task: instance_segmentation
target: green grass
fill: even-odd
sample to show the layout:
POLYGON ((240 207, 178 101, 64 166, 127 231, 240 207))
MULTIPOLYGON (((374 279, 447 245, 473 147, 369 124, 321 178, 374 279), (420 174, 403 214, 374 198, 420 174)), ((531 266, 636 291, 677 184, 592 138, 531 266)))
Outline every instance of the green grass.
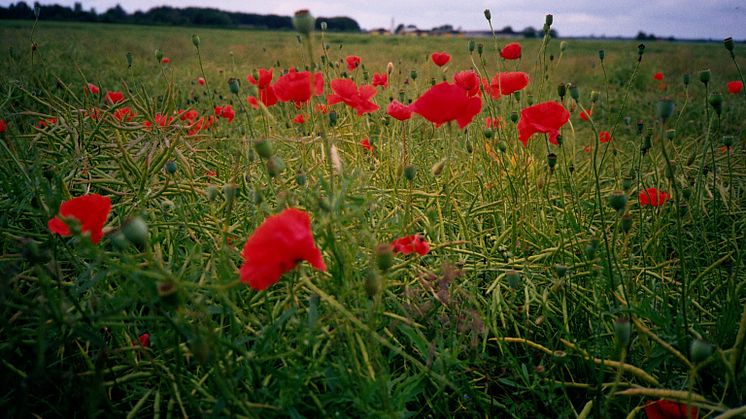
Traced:
MULTIPOLYGON (((521 62, 501 62, 495 48, 508 40, 477 39, 485 53, 468 52, 468 39, 371 37, 359 35, 315 34, 314 62, 326 51, 325 82, 343 75, 345 55, 360 55, 364 67, 352 74, 359 84, 393 64, 390 86, 373 98, 383 109, 390 99, 415 100, 432 84, 473 66, 488 78, 504 68, 528 72, 532 82, 518 95, 483 101, 483 110, 465 130, 447 124, 437 129, 417 115, 405 124, 388 117, 383 110, 361 117, 342 105, 332 106, 339 119, 332 126, 328 116, 282 103, 263 111, 250 110, 244 98, 257 93, 245 78, 258 68, 309 67, 306 48, 293 33, 40 22, 33 34, 29 22, 3 22, 0 28, 0 116, 10 128, 2 135, 0 217, 3 280, 0 289, 0 369, 4 378, 0 406, 11 416, 116 416, 369 417, 449 416, 474 417, 642 417, 644 403, 662 398, 695 404, 703 415, 736 417, 746 404, 745 312, 744 233, 746 96, 727 94, 724 83, 741 77, 722 44, 647 43, 640 63, 636 41, 567 41, 563 52, 559 40, 520 40, 525 50, 521 62), (264 219, 288 206, 309 212, 314 234, 329 270, 321 273, 303 263, 264 292, 238 283, 242 244, 264 219), (93 192, 111 197, 113 206, 105 238, 97 247, 81 237, 64 238, 50 233, 46 224, 65 199, 93 192), (510 116, 533 103, 559 99, 556 86, 568 83, 578 86, 579 99, 563 98, 573 117, 562 129, 563 146, 551 147, 537 134, 524 149, 510 116), (143 129, 143 121, 191 107, 208 116, 214 106, 231 103, 238 113, 232 124, 222 119, 196 139, 177 127, 143 129), (433 247, 426 256, 397 256, 390 270, 378 268, 378 246, 419 231, 433 247), (123 92, 139 117, 131 124, 117 122, 101 98, 82 94, 84 82, 123 92), (148 222, 147 245, 118 247, 119 229, 137 215, 148 222), (274 178, 252 146, 260 138, 268 138, 288 168, 274 178), (640 207, 637 193, 648 186, 667 191, 673 198, 660 208, 640 207), (607 204, 608 195, 621 190, 627 195, 631 230, 623 231, 622 216, 607 204), (696 338, 713 345, 705 360, 691 359, 689 346, 696 338), (615 320, 632 319, 628 345, 617 342, 615 320), (453 57, 444 72, 428 60, 433 51, 448 51, 453 57), (663 98, 674 100, 674 114, 663 123, 655 111, 663 98), (707 101, 709 92, 724 93, 723 113, 717 116, 707 101), (207 89, 195 82, 202 73, 191 33, 198 33, 207 89), (485 116, 501 116, 504 128, 484 130, 485 116), (334 144, 343 166, 334 170, 326 157, 334 144), (593 125, 578 118, 580 108, 593 108, 593 125), (152 336, 149 349, 133 344, 143 332, 152 336), (41 130, 34 125, 45 117, 58 117, 57 123, 41 130), (708 67, 713 75, 706 89, 697 74, 708 67), (156 63, 155 48, 172 60, 168 67, 156 63), (599 131, 613 132, 608 145, 595 142, 599 131), (358 144, 364 137, 377 147, 373 156, 358 144), (94 106, 107 114, 97 121, 85 115, 94 106), (241 92, 233 96, 227 82, 239 78, 241 92), (553 172, 546 163, 549 151, 559 156, 553 172), (417 171, 411 182, 401 174, 411 164, 417 171), (289 120, 303 112, 309 121, 299 126, 289 120), (652 79, 657 71, 665 73, 665 89, 652 79), (720 150, 725 135, 736 143, 725 152, 720 150), (226 185, 238 188, 235 199, 225 195, 226 185), (177 165, 174 175, 164 170, 167 161, 177 165), (430 169, 446 160, 441 174, 430 169)), ((742 45, 736 45, 736 60, 744 68, 742 45)))

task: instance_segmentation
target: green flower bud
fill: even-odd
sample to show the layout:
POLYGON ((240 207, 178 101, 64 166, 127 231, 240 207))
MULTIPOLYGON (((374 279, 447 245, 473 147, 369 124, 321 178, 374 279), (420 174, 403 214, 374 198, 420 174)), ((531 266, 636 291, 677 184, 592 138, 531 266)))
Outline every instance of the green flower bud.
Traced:
POLYGON ((566 51, 567 47, 567 41, 561 41, 560 44, 560 51, 562 52, 566 51))
POLYGON ((550 26, 553 24, 553 15, 551 14, 547 14, 545 17, 545 25, 549 27, 550 26))
POLYGON ((627 197, 624 191, 618 190, 612 192, 608 199, 609 205, 614 209, 619 212, 623 212, 627 204, 627 197))
POLYGON ((683 78, 683 82, 685 86, 688 86, 690 82, 691 76, 689 73, 685 73, 687 74, 684 74, 682 78, 683 78))
POLYGON ((300 171, 296 173, 295 180, 297 185, 302 186, 306 185, 307 179, 307 177, 305 173, 300 171))
POLYGON ((404 177, 409 181, 413 181, 416 175, 417 169, 418 168, 414 165, 410 164, 406 166, 405 165, 403 172, 404 177))
POLYGON ((625 176, 623 179, 622 185, 623 189, 627 190, 630 189, 634 180, 635 179, 631 176, 625 176))
POLYGON ((723 136, 722 141, 722 143, 724 146, 729 148, 734 146, 734 137, 731 135, 726 135, 728 136, 723 136))
POLYGON ((674 139, 676 134, 676 130, 674 129, 669 129, 667 130, 666 131, 666 137, 668 140, 672 140, 674 139))
POLYGON ((482 43, 478 43, 477 46, 477 51, 480 56, 483 54, 484 47, 482 43))
POLYGON ((129 247, 130 243, 121 231, 115 233, 110 236, 111 237, 111 241, 116 249, 121 250, 123 250, 129 247))
POLYGON ((557 92, 560 98, 560 100, 563 100, 565 96, 567 91, 566 84, 564 83, 560 83, 557 88, 557 92))
POLYGON ((568 267, 566 265, 562 264, 555 264, 554 266, 554 270, 558 278, 562 278, 566 275, 568 271, 568 267))
POLYGON ((365 278, 364 287, 366 294, 369 299, 374 299, 378 295, 379 295, 382 289, 382 282, 380 276, 376 271, 371 269, 367 269, 364 274, 365 278))
POLYGON ((139 248, 144 247, 149 240, 148 226, 144 219, 140 216, 136 216, 130 220, 122 229, 122 232, 127 240, 139 248))
POLYGON ((577 101, 579 98, 579 90, 577 86, 577 85, 570 83, 569 86, 570 95, 573 100, 577 101))
POLYGON ((329 119, 329 126, 332 127, 336 126, 338 118, 338 115, 336 111, 330 111, 328 115, 329 119))
POLYGON ((672 115, 674 108, 674 101, 668 98, 664 98, 659 101, 656 108, 658 117, 661 121, 666 122, 668 118, 672 115))
POLYGON ((468 45, 468 49, 469 53, 473 53, 476 47, 476 44, 474 40, 469 40, 468 45))
POLYGON ((549 153, 547 156, 547 163, 549 168, 551 172, 553 172, 557 163, 558 159, 558 156, 554 153, 549 153))
POLYGON ((162 59, 163 59, 164 55, 163 51, 159 49, 156 49, 155 52, 155 57, 158 63, 161 63, 162 59))
POLYGON ((327 31, 328 27, 328 25, 326 21, 322 21, 320 24, 320 29, 323 31, 327 31))
POLYGON ((505 273, 505 276, 507 280, 510 287, 516 290, 520 288, 521 284, 521 276, 519 272, 514 270, 510 270, 505 273))
POLYGON ((642 59, 643 53, 644 55, 645 45, 642 43, 641 42, 638 46, 638 61, 639 63, 642 59))
POLYGON ((626 348, 629 343, 631 335, 631 325, 629 320, 625 318, 617 318, 614 322, 614 331, 616 339, 617 344, 619 348, 626 348))
POLYGON ((517 111, 512 111, 510 117, 510 118, 513 123, 517 123, 519 119, 519 115, 517 111))
POLYGON ((175 174, 177 170, 177 165, 175 161, 171 160, 170 160, 166 162, 165 167, 166 172, 171 175, 175 174))
POLYGON ((491 11, 489 9, 485 9, 484 11, 484 15, 486 19, 486 20, 490 21, 491 19, 491 11))
POLYGON ((602 61, 603 61, 605 57, 605 51, 602 49, 598 51, 598 56, 601 62, 602 61))
POLYGON ((706 85, 708 84, 711 78, 711 72, 708 68, 704 70, 700 71, 698 75, 701 82, 706 85))
POLYGON ((239 93, 239 89, 240 85, 239 80, 235 78, 230 78, 228 81, 229 88, 231 92, 232 93, 236 95, 239 93))
POLYGON ((698 339, 694 339, 690 345, 690 356, 692 361, 697 364, 701 363, 707 360, 712 354, 713 350, 713 346, 706 342, 702 340, 698 339))
POLYGON ((270 157, 267 163, 267 168, 268 172, 271 177, 275 177, 281 174, 285 169, 286 165, 282 158, 276 155, 270 157))
POLYGON ((266 159, 271 157, 274 153, 274 149, 271 143, 268 139, 262 139, 254 142, 254 148, 259 156, 266 159))
POLYGON ((393 266, 394 256, 393 250, 392 250, 390 245, 386 244, 379 244, 376 249, 375 257, 376 265, 382 272, 386 272, 393 266))
POLYGON ((467 139, 465 142, 465 148, 468 153, 472 153, 473 151, 473 145, 471 141, 467 138, 467 139))
POLYGON ((721 93, 717 92, 712 92, 708 100, 709 103, 713 108, 718 116, 720 116, 722 112, 723 106, 723 97, 721 93))
POLYGON ((198 49, 201 43, 200 37, 196 34, 196 33, 192 35, 192 41, 193 45, 198 49))
POLYGON ((633 223, 633 219, 631 214, 627 211, 626 213, 622 215, 621 221, 621 225, 622 229, 625 233, 629 233, 631 229, 633 223))
POLYGON ((734 48, 734 42, 732 38, 733 37, 726 37, 723 42, 726 49, 727 50, 732 54, 733 54, 734 48))
POLYGON ((230 203, 234 200, 237 195, 238 189, 238 185, 237 185, 233 183, 228 183, 223 186, 222 189, 223 194, 226 200, 226 202, 230 203))
POLYGON ((314 29, 315 20, 308 10, 304 9, 296 11, 293 17, 292 22, 295 29, 301 34, 307 37, 314 29))
POLYGON ((505 153, 507 150, 507 142, 504 140, 502 140, 497 143, 497 144, 498 149, 502 152, 505 153))
POLYGON ((128 68, 131 68, 133 63, 133 55, 131 52, 127 52, 126 57, 127 62, 128 64, 128 68))
POLYGON ((410 75, 410 77, 413 81, 417 79, 417 75, 418 75, 416 70, 411 70, 410 75))
POLYGON ((493 130, 489 129, 485 129, 484 128, 483 133, 485 137, 485 138, 489 139, 493 137, 493 130))
POLYGON ((217 187, 214 185, 209 185, 206 189, 205 193, 209 201, 213 201, 216 199, 217 195, 217 187))

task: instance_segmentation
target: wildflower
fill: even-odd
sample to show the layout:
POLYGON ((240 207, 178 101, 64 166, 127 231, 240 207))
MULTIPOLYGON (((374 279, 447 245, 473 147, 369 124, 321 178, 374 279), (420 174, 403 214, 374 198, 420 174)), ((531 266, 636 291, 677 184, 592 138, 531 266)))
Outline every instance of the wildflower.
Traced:
POLYGON ((320 251, 314 243, 308 213, 291 207, 278 214, 269 217, 254 231, 245 244, 241 255, 244 261, 240 271, 240 280, 257 290, 263 290, 278 281, 283 274, 291 270, 300 262, 304 260, 309 262, 315 268, 320 271, 327 271, 320 251))
POLYGON ((497 73, 492 79, 488 86, 486 80, 483 80, 485 90, 494 98, 498 98, 502 95, 508 95, 517 91, 521 90, 527 86, 529 82, 528 74, 524 72, 505 72, 503 73, 497 73))
POLYGON ((297 114, 291 121, 297 124, 304 124, 305 122, 305 118, 303 114, 297 114))
POLYGON ((232 122, 235 116, 235 111, 232 107, 231 105, 226 105, 224 106, 215 106, 214 110, 216 115, 219 117, 223 118, 228 119, 229 123, 232 122))
POLYGON ((252 108, 256 110, 259 109, 258 101, 257 101, 256 97, 252 96, 248 96, 247 99, 247 101, 252 108))
POLYGON ((8 126, 6 121, 4 119, 0 119, 0 134, 1 134, 7 131, 8 126))
POLYGON ((557 138, 559 134, 559 129, 569 120, 570 114, 559 102, 550 101, 528 107, 522 110, 520 119, 517 125, 519 133, 519 139, 526 147, 530 137, 537 132, 548 134, 550 143, 557 145, 557 138))
POLYGON ((206 82, 204 78, 203 77, 199 77, 197 80, 198 84, 204 86, 206 82))
POLYGON ((738 94, 743 88, 743 82, 741 81, 730 81, 732 82, 728 82, 726 86, 729 93, 734 94, 738 94))
POLYGON ((150 335, 147 333, 142 333, 138 338, 138 340, 141 346, 145 348, 148 348, 150 344, 150 335))
POLYGON ((48 118, 42 119, 37 122, 37 127, 40 128, 45 128, 51 125, 52 125, 56 124, 58 119, 55 117, 52 117, 48 118))
POLYGON ((374 73, 372 81, 372 85, 377 87, 380 86, 387 88, 388 86, 388 75, 385 73, 374 73))
POLYGON ((327 105, 319 103, 318 103, 314 105, 314 111, 321 114, 327 114, 329 111, 327 105))
POLYGON ((610 133, 607 131, 601 131, 599 134, 599 142, 602 143, 606 143, 610 142, 612 138, 611 137, 610 133))
POLYGON ((88 84, 84 87, 84 91, 89 92, 92 94, 98 94, 100 93, 100 89, 95 85, 91 83, 86 83, 88 84))
POLYGON ((434 52, 431 56, 432 61, 438 66, 441 67, 448 63, 450 61, 451 57, 448 53, 444 52, 434 52))
POLYGON ((215 118, 213 115, 208 117, 201 117, 193 124, 189 128, 188 135, 191 136, 197 135, 201 131, 209 129, 213 125, 215 118))
POLYGON ((664 79, 664 74, 661 72, 656 72, 653 77, 654 80, 661 81, 664 79))
POLYGON ((308 71, 298 72, 292 68, 288 73, 280 77, 273 86, 274 93, 279 100, 285 102, 293 101, 298 108, 303 103, 309 101, 312 95, 322 95, 324 88, 324 83, 322 73, 313 73, 313 75, 308 71), (313 91, 310 83, 313 76, 313 91))
POLYGON ((657 207, 662 205, 671 197, 667 192, 659 191, 655 188, 647 188, 639 193, 638 200, 641 206, 650 206, 657 207))
POLYGON ((479 93, 479 89, 480 79, 476 73, 472 70, 468 70, 459 72, 454 75, 454 83, 465 90, 466 90, 469 96, 473 96, 479 93))
POLYGON ((348 71, 352 72, 353 71, 361 64, 361 59, 360 57, 355 55, 350 55, 352 56, 347 56, 345 59, 348 71))
POLYGON ((386 110, 387 114, 400 121, 407 120, 411 118, 412 111, 409 106, 406 106, 396 100, 391 101, 386 110))
POLYGON ((521 45, 515 42, 508 44, 500 50, 500 56, 507 60, 513 60, 521 58, 522 50, 521 45))
POLYGON ((170 62, 170 58, 166 57, 164 57, 161 59, 161 63, 164 64, 169 64, 170 62))
POLYGON ((341 102, 343 102, 357 111, 358 115, 373 112, 379 109, 379 106, 370 100, 378 91, 371 85, 363 85, 358 88, 354 81, 347 79, 336 79, 331 81, 330 86, 334 93, 327 96, 327 102, 331 105, 341 102))
POLYGON ((482 105, 481 98, 477 97, 469 97, 464 89, 458 86, 443 82, 432 87, 416 100, 410 107, 413 112, 417 113, 438 127, 444 123, 455 120, 462 129, 468 125, 477 114, 481 111, 482 105))
POLYGON ((107 91, 106 96, 106 100, 109 104, 113 105, 124 101, 124 96, 122 92, 118 91, 107 91))
POLYGON ((698 416, 698 410, 696 407, 692 407, 679 403, 662 399, 656 401, 647 403, 644 409, 646 415, 648 419, 696 419, 698 416))
POLYGON ((391 245, 391 248, 394 253, 400 253, 406 255, 408 255, 415 252, 423 256, 430 252, 430 247, 427 241, 419 234, 416 234, 396 239, 391 245))
POLYGON ((273 79, 273 69, 267 70, 263 68, 259 68, 257 73, 258 77, 256 78, 252 75, 247 75, 247 81, 256 86, 260 89, 264 89, 270 86, 273 79))
POLYGON ((498 116, 494 118, 490 117, 486 117, 485 120, 485 127, 489 129, 490 128, 496 129, 501 128, 504 126, 504 122, 502 118, 503 117, 498 116))
POLYGON ((59 214, 48 221, 48 227, 50 231, 66 237, 72 235, 69 225, 65 220, 75 219, 80 225, 80 231, 83 233, 89 233, 91 242, 95 244, 99 243, 103 236, 103 227, 107 220, 111 209, 111 203, 109 198, 98 194, 87 194, 64 202, 60 205, 59 214))
POLYGON ((586 121, 587 121, 591 118, 592 114, 592 109, 588 109, 590 110, 585 110, 581 111, 579 115, 581 120, 586 121))
POLYGON ((368 138, 365 138, 360 141, 361 148, 362 147, 371 152, 375 151, 374 150, 374 148, 370 143, 370 142, 368 138))
POLYGON ((113 116, 118 120, 122 122, 131 122, 137 114, 132 111, 129 107, 123 107, 114 111, 113 116))

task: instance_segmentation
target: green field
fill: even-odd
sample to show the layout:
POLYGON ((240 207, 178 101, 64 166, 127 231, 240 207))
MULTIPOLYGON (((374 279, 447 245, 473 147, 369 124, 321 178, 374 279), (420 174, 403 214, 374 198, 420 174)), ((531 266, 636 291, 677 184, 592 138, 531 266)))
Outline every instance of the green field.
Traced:
MULTIPOLYGON (((746 90, 729 94, 725 83, 743 79, 745 44, 736 43, 733 60, 723 43, 682 43, 588 40, 409 37, 257 31, 40 22, 0 21, 0 121, 0 187, 0 375, 0 408, 10 417, 126 416, 131 417, 657 417, 652 410, 666 406, 698 408, 698 417, 743 417, 746 413, 746 242, 746 90), (456 120, 437 127, 421 115, 426 92, 467 69, 490 81, 497 72, 527 72, 529 84, 518 92, 494 98, 483 84, 479 90, 480 111, 462 130, 456 120), (246 76, 258 77, 258 69, 273 69, 273 87, 289 67, 316 70, 323 78, 324 93, 298 105, 288 101, 254 108, 246 99, 261 94, 246 76), (560 145, 552 145, 541 127, 524 148, 518 130, 530 118, 523 110, 548 101, 559 101, 571 117, 560 129, 560 145), (377 87, 372 100, 381 109, 359 115, 350 105, 329 103, 333 80, 349 78, 361 86, 389 68, 388 87, 377 87), (100 242, 85 221, 93 206, 71 218, 57 218, 64 202, 95 193, 111 200, 100 242), (283 277, 263 290, 239 280, 250 269, 280 269, 283 277), (413 235, 429 244, 428 252, 404 254, 394 242, 413 235), (420 111, 404 122, 390 117, 385 110, 393 99, 420 111), (310 233, 289 228, 287 207, 310 216, 310 233), (503 60, 497 51, 511 41, 522 44, 521 60, 503 60), (438 50, 451 54, 450 62, 438 68, 430 58, 438 50), (659 205, 644 205, 648 187, 662 193, 659 205), (321 252, 322 270, 308 249, 310 239, 321 252), (359 55, 361 67, 348 71, 345 57, 359 55), (105 93, 122 91, 124 102, 112 103, 105 93), (231 104, 235 117, 214 110, 231 104), (171 61, 166 65, 156 58, 158 49, 171 61), (259 236, 250 251, 242 252, 245 243, 259 236), (188 109, 199 119, 182 119, 188 109), (487 117, 502 121, 487 127, 487 117)), ((432 112, 452 111, 456 100, 439 100, 432 112)))

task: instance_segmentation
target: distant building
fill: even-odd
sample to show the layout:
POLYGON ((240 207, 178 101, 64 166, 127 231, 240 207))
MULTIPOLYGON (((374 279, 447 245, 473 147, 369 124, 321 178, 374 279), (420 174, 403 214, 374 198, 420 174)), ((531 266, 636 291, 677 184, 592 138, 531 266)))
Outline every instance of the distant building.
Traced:
POLYGON ((374 35, 391 35, 391 31, 388 30, 384 28, 376 28, 368 31, 369 34, 374 35))

